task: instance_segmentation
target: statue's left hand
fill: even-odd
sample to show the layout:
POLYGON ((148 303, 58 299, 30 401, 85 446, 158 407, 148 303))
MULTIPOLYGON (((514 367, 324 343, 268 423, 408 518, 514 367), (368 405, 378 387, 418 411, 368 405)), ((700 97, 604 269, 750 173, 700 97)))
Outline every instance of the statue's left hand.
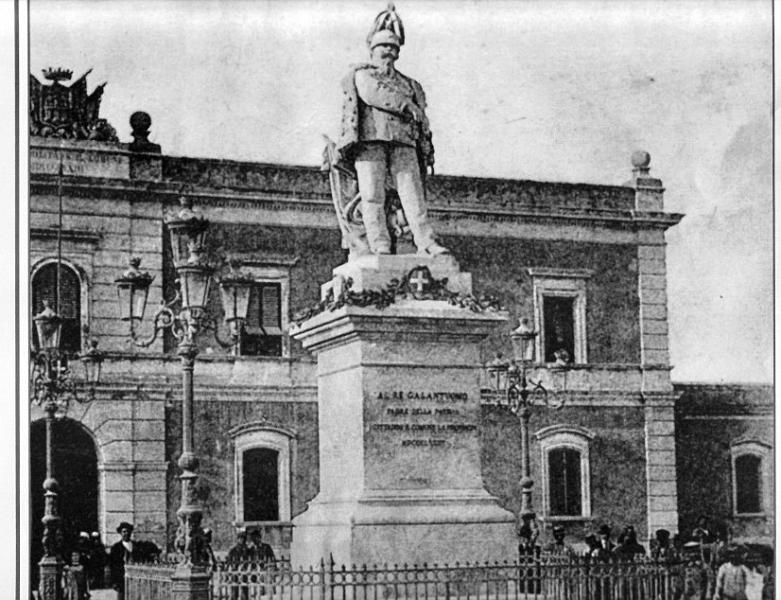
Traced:
POLYGON ((421 122, 425 119, 425 115, 423 111, 413 103, 409 102, 405 104, 404 109, 405 112, 409 113, 416 122, 421 122))

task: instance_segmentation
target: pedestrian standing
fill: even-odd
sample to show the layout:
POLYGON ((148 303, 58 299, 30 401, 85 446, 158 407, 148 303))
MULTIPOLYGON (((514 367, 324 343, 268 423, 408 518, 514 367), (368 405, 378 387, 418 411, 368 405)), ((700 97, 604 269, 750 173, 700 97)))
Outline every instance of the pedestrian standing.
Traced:
POLYGON ((626 525, 618 541, 618 545, 615 549, 614 554, 622 560, 633 561, 636 556, 645 556, 645 549, 637 540, 637 535, 633 525, 626 525))
POLYGON ((125 563, 130 562, 148 562, 158 559, 161 550, 151 541, 134 541, 132 538, 134 527, 131 523, 121 522, 117 528, 117 532, 122 536, 119 541, 112 545, 109 556, 109 563, 111 574, 111 585, 117 592, 117 600, 124 600, 125 586, 125 563))
POLYGON ((600 526, 597 532, 598 539, 596 548, 591 552, 591 556, 598 559, 606 562, 610 560, 614 553, 615 547, 610 538, 611 534, 611 529, 609 525, 604 524, 600 526))
POLYGON ((746 600, 747 570, 742 561, 738 548, 733 547, 727 550, 727 562, 720 566, 716 578, 715 592, 712 600, 746 600))
POLYGON ((265 568, 275 568, 276 564, 276 559, 273 550, 270 545, 263 542, 261 533, 259 529, 255 528, 250 533, 250 557, 252 562, 258 563, 265 568))
POLYGON ((101 540, 99 532, 93 531, 90 537, 90 559, 88 569, 88 576, 90 583, 90 589, 101 589, 104 584, 104 572, 107 561, 107 556, 105 547, 101 540))

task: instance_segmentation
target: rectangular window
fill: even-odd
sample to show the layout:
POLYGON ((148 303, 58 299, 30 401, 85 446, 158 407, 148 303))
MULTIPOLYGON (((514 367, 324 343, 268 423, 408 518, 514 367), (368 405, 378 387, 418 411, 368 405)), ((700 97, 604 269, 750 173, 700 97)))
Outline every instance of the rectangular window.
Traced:
POLYGON ((556 361, 556 352, 566 351, 568 358, 566 362, 573 361, 575 356, 574 297, 553 296, 543 295, 544 357, 545 362, 551 363, 556 361))
POLYGON ((745 454, 735 458, 736 510, 737 514, 756 514, 762 512, 761 492, 762 460, 759 456, 749 454, 745 454))
POLYGON ((282 356, 282 318, 281 287, 280 283, 258 282, 251 291, 247 320, 241 342, 241 355, 270 356, 282 356))
POLYGON ((244 451, 242 463, 244 521, 279 521, 278 474, 278 452, 274 450, 265 448, 252 448, 244 451))
POLYGON ((534 297, 534 318, 536 335, 535 348, 536 360, 546 363, 562 363, 583 364, 587 363, 587 337, 586 316, 588 282, 593 272, 588 269, 529 268, 528 272, 532 279, 534 297))
POLYGON ((549 497, 550 515, 555 516, 580 516, 582 511, 581 500, 581 459, 580 454, 577 450, 570 448, 554 448, 549 453, 549 497))

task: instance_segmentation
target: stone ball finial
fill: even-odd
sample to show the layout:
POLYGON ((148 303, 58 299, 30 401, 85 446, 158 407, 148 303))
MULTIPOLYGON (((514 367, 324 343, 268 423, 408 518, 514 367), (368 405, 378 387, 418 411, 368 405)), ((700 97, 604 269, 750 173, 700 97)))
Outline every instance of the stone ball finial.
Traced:
POLYGON ((147 133, 152 123, 151 117, 148 113, 141 111, 135 111, 130 117, 129 122, 134 134, 141 133, 147 133))
POLYGON ((649 153, 643 150, 639 150, 632 153, 631 157, 631 161, 632 165, 635 169, 646 169, 650 166, 651 157, 649 153))

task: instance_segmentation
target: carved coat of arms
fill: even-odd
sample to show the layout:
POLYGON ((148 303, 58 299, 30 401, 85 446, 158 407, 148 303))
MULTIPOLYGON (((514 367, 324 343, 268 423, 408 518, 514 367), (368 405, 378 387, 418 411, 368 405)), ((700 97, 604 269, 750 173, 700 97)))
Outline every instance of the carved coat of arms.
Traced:
POLYGON ((106 120, 99 117, 99 109, 105 83, 98 86, 89 94, 87 90, 87 75, 91 72, 91 68, 68 87, 59 82, 70 80, 72 74, 71 70, 49 68, 43 71, 44 78, 52 82, 50 85, 43 84, 34 76, 30 74, 30 105, 29 109, 30 121, 30 135, 68 139, 106 141, 118 141, 115 130, 106 120))

